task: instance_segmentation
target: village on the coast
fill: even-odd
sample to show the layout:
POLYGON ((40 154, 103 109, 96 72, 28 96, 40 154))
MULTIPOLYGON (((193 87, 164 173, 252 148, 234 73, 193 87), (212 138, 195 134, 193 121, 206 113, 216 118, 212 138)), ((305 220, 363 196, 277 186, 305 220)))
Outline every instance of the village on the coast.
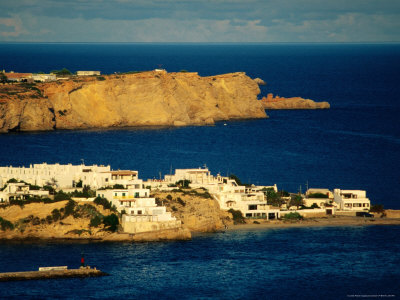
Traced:
POLYGON ((138 171, 128 170, 112 170, 110 166, 98 165, 51 164, 43 163, 19 167, 8 166, 0 167, 0 204, 6 204, 16 200, 21 201, 32 198, 52 198, 51 189, 65 192, 82 191, 86 186, 95 191, 95 197, 83 198, 76 197, 71 199, 78 201, 92 202, 97 198, 106 199, 121 214, 121 223, 123 232, 132 234, 180 227, 181 223, 163 204, 158 202, 152 195, 152 191, 171 191, 181 188, 202 189, 213 199, 217 201, 221 209, 227 211, 238 211, 247 219, 279 220, 286 215, 295 213, 305 217, 322 217, 331 215, 362 216, 370 216, 371 203, 364 190, 350 190, 314 188, 310 188, 304 193, 290 194, 286 192, 279 191, 276 184, 269 186, 243 185, 236 176, 229 176, 213 175, 207 167, 187 169, 176 169, 174 174, 165 175, 164 178, 143 180, 139 178, 138 171))

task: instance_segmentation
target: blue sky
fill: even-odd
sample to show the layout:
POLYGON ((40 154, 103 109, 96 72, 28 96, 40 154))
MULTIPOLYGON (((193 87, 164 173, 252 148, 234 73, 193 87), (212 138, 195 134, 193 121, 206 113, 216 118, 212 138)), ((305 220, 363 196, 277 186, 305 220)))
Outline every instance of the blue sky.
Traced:
POLYGON ((400 42, 400 0, 184 0, 0 0, 0 41, 51 42, 265 42, 400 42))

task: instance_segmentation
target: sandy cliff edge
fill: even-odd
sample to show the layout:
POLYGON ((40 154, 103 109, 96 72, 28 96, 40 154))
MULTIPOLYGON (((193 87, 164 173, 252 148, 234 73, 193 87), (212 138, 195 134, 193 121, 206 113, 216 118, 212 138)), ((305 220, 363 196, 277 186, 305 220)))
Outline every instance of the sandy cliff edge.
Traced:
POLYGON ((84 78, 78 77, 69 80, 35 84, 4 84, 0 86, 0 132, 98 128, 134 126, 168 126, 207 125, 222 120, 261 118, 267 117, 262 104, 256 97, 260 92, 258 84, 244 73, 240 72, 206 77, 202 77, 195 73, 173 73, 151 71, 132 74, 124 74, 104 76, 96 76, 84 78))

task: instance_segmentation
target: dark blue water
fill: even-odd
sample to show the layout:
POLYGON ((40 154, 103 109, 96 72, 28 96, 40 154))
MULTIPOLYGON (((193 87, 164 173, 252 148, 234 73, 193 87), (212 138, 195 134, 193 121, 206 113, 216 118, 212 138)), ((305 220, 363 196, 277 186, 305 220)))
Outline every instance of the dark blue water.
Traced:
MULTIPOLYGON (((400 203, 397 191, 400 185, 400 136, 399 117, 400 45, 197 45, 91 44, 0 44, 0 65, 7 70, 26 72, 48 71, 65 67, 72 71, 83 70, 100 70, 104 73, 158 68, 160 64, 169 71, 198 71, 201 76, 244 70, 250 76, 263 78, 269 84, 261 89, 263 96, 269 92, 287 97, 298 96, 331 103, 332 109, 321 111, 269 111, 270 119, 230 122, 209 127, 161 128, 131 128, 115 130, 61 131, 55 132, 0 135, 0 165, 28 165, 32 163, 80 163, 83 158, 86 164, 109 164, 115 169, 137 169, 141 178, 153 178, 177 168, 199 167, 206 164, 214 174, 235 173, 244 181, 260 184, 278 184, 279 188, 295 192, 301 185, 303 192, 307 181, 310 187, 365 189, 372 202, 399 209, 400 203)), ((14 296, 60 298, 92 297, 97 298, 221 298, 225 299, 260 298, 344 299, 353 294, 399 294, 399 227, 364 227, 246 231, 200 236, 189 242, 129 244, 0 244, 0 271, 34 269, 41 265, 78 265, 81 251, 85 252, 88 261, 110 273, 112 277, 1 284, 0 299, 14 296)))
POLYGON ((81 252, 83 251, 88 264, 99 266, 112 276, 99 278, 53 280, 49 281, 1 283, 0 296, 5 299, 10 297, 71 298, 83 297, 88 298, 165 299, 208 299, 212 298, 231 299, 346 299, 348 295, 400 295, 399 283, 400 279, 400 262, 398 237, 400 233, 400 226, 373 226, 369 227, 350 227, 295 229, 275 229, 260 231, 240 231, 200 236, 189 242, 100 244, 11 244, 1 245, 0 272, 5 271, 26 269, 35 270, 38 265, 60 265, 79 266, 81 252))
POLYGON ((155 69, 160 64, 169 71, 178 71, 184 69, 206 75, 238 71, 244 71, 250 76, 263 78, 268 84, 262 88, 261 96, 270 92, 283 96, 300 96, 320 101, 330 101, 332 108, 326 111, 268 111, 270 119, 251 121, 229 122, 228 126, 173 128, 143 129, 130 129, 103 131, 60 132, 8 135, 0 136, 0 165, 27 165, 46 161, 50 163, 80 163, 82 158, 89 164, 99 163, 108 164, 115 169, 134 169, 139 171, 142 178, 151 178, 168 173, 171 169, 197 167, 206 164, 214 174, 218 172, 222 174, 233 173, 245 181, 261 184, 278 184, 278 188, 296 192, 300 187, 305 190, 307 181, 310 187, 353 189, 364 189, 374 203, 381 203, 390 208, 400 208, 399 198, 395 195, 400 182, 400 128, 398 118, 400 114, 399 90, 400 70, 400 45, 303 44, 247 45, 159 45, 137 44, 0 44, 0 64, 7 70, 32 72, 39 71, 48 71, 65 67, 71 70, 101 70, 104 74, 119 71, 155 69))

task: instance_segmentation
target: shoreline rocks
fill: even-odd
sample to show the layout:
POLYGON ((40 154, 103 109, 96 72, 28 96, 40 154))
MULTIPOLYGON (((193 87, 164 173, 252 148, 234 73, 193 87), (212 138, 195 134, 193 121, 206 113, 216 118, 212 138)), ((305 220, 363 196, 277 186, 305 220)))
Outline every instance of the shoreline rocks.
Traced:
POLYGON ((286 98, 277 96, 274 97, 271 93, 266 96, 262 98, 261 101, 265 109, 277 110, 280 109, 288 109, 292 110, 297 109, 329 109, 331 105, 327 102, 316 102, 312 100, 299 97, 286 98))

